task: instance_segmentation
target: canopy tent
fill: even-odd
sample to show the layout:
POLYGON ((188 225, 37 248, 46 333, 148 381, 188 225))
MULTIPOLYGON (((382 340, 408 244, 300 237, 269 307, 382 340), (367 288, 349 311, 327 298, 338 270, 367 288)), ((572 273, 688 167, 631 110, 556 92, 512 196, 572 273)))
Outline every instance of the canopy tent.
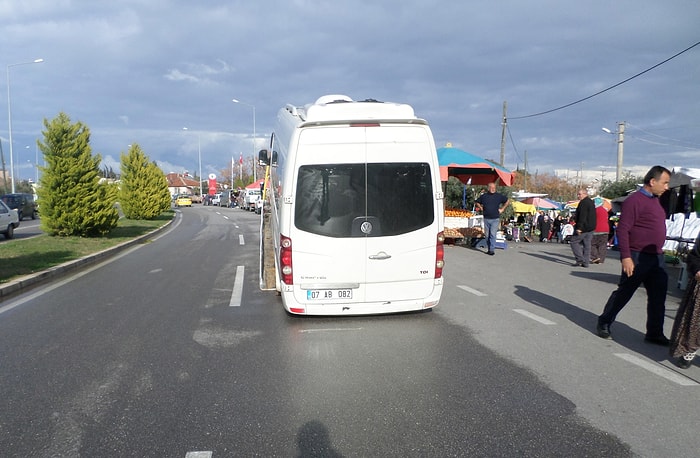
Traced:
POLYGON ((442 147, 437 150, 438 159, 440 170, 441 181, 447 181, 450 176, 458 178, 462 183, 476 185, 485 185, 491 182, 499 183, 505 186, 511 186, 514 179, 514 173, 508 170, 500 165, 488 160, 462 150, 451 147, 442 147))
POLYGON ((536 209, 535 206, 518 201, 512 201, 512 206, 515 213, 525 213, 532 214, 536 213, 536 209))
MULTIPOLYGON (((592 198, 596 207, 599 206, 603 206, 608 212, 614 208, 614 203, 620 198, 612 200, 612 201, 606 198, 599 196, 597 196, 592 198)), ((571 209, 576 209, 580 201, 574 200, 575 201, 570 201, 566 203, 565 207, 571 209)), ((623 202, 626 196, 619 201, 619 202, 623 202)))
POLYGON ((700 178, 700 169, 688 168, 681 167, 683 168, 674 168, 671 175, 669 184, 669 188, 673 188, 683 186, 691 186, 694 179, 700 178))
POLYGON ((261 189, 261 185, 265 182, 264 178, 262 179, 260 179, 246 186, 245 189, 261 189))
POLYGON ((540 197, 533 197, 522 200, 522 202, 526 204, 530 204, 539 210, 561 210, 562 208, 561 204, 552 200, 540 197))
POLYGON ((608 212, 612 210, 613 206, 611 200, 608 199, 603 197, 598 196, 593 199, 596 207, 601 206, 603 206, 608 212))

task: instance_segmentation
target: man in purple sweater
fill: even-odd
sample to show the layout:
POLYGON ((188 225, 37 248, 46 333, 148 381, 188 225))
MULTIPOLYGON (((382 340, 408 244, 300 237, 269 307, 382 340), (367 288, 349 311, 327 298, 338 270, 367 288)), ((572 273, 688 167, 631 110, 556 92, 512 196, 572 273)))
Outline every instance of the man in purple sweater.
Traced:
POLYGON ((663 333, 663 328, 668 279, 662 248, 666 238, 665 212, 657 198, 668 189, 671 172, 662 166, 654 166, 645 174, 643 188, 631 194, 623 203, 622 210, 617 232, 622 271, 617 290, 611 294, 598 321, 596 331, 600 338, 611 339, 610 327, 617 315, 628 302, 642 283, 647 291, 647 317, 645 341, 654 344, 668 346, 670 341, 663 333))

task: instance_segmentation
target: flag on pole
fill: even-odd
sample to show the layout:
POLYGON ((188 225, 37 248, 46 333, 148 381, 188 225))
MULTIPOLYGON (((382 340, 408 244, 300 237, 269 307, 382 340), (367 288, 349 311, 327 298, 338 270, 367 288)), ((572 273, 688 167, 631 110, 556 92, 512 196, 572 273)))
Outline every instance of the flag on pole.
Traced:
POLYGON ((243 160, 242 151, 240 154, 239 164, 243 165, 241 164, 243 164, 243 160))

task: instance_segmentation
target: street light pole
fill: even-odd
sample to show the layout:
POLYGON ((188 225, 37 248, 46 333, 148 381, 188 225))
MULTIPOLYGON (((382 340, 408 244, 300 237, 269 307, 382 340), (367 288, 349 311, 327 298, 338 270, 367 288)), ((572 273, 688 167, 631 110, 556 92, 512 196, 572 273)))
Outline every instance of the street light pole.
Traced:
POLYGON ((616 177, 616 181, 620 181, 622 172, 623 162, 624 140, 625 124, 624 120, 617 123, 617 131, 613 133, 610 129, 602 128, 603 131, 609 134, 617 134, 617 158, 616 177))
POLYGON ((31 61, 16 63, 7 65, 7 94, 8 116, 9 143, 10 145, 10 170, 13 175, 11 183, 11 189, 12 193, 15 193, 14 159, 13 154, 12 125, 11 115, 10 76, 10 68, 16 66, 25 65, 44 62, 42 58, 31 61))
POLYGON ((256 147, 256 116, 255 112, 256 110, 254 105, 244 102, 242 102, 236 99, 232 99, 232 102, 241 104, 246 105, 252 108, 253 118, 253 163, 254 181, 257 181, 257 177, 256 172, 257 168, 256 147))
MULTIPOLYGON (((202 178, 201 157, 201 140, 200 135, 201 134, 197 133, 198 141, 198 160, 199 172, 199 176, 198 180, 199 180, 200 196, 203 200, 204 196, 202 182, 203 182, 202 178)), ((189 130, 186 126, 182 128, 186 131, 189 130)))

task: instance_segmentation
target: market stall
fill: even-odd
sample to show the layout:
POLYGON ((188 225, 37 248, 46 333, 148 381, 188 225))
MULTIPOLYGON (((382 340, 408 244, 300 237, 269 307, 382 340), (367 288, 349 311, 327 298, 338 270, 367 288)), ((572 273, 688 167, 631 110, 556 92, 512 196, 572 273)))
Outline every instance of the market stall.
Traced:
MULTIPOLYGON (((482 186, 492 182, 509 187, 514 180, 514 173, 496 163, 459 149, 448 144, 446 147, 438 148, 437 151, 441 180, 444 186, 450 176, 454 176, 466 185, 474 186, 478 185, 482 186)), ((445 238, 456 242, 469 243, 473 246, 484 238, 483 217, 466 210, 454 209, 445 209, 445 238)))
POLYGON ((483 222, 483 217, 480 215, 475 215, 471 212, 465 210, 455 209, 445 209, 444 231, 445 237, 448 243, 470 243, 475 239, 480 239, 484 237, 483 222))

